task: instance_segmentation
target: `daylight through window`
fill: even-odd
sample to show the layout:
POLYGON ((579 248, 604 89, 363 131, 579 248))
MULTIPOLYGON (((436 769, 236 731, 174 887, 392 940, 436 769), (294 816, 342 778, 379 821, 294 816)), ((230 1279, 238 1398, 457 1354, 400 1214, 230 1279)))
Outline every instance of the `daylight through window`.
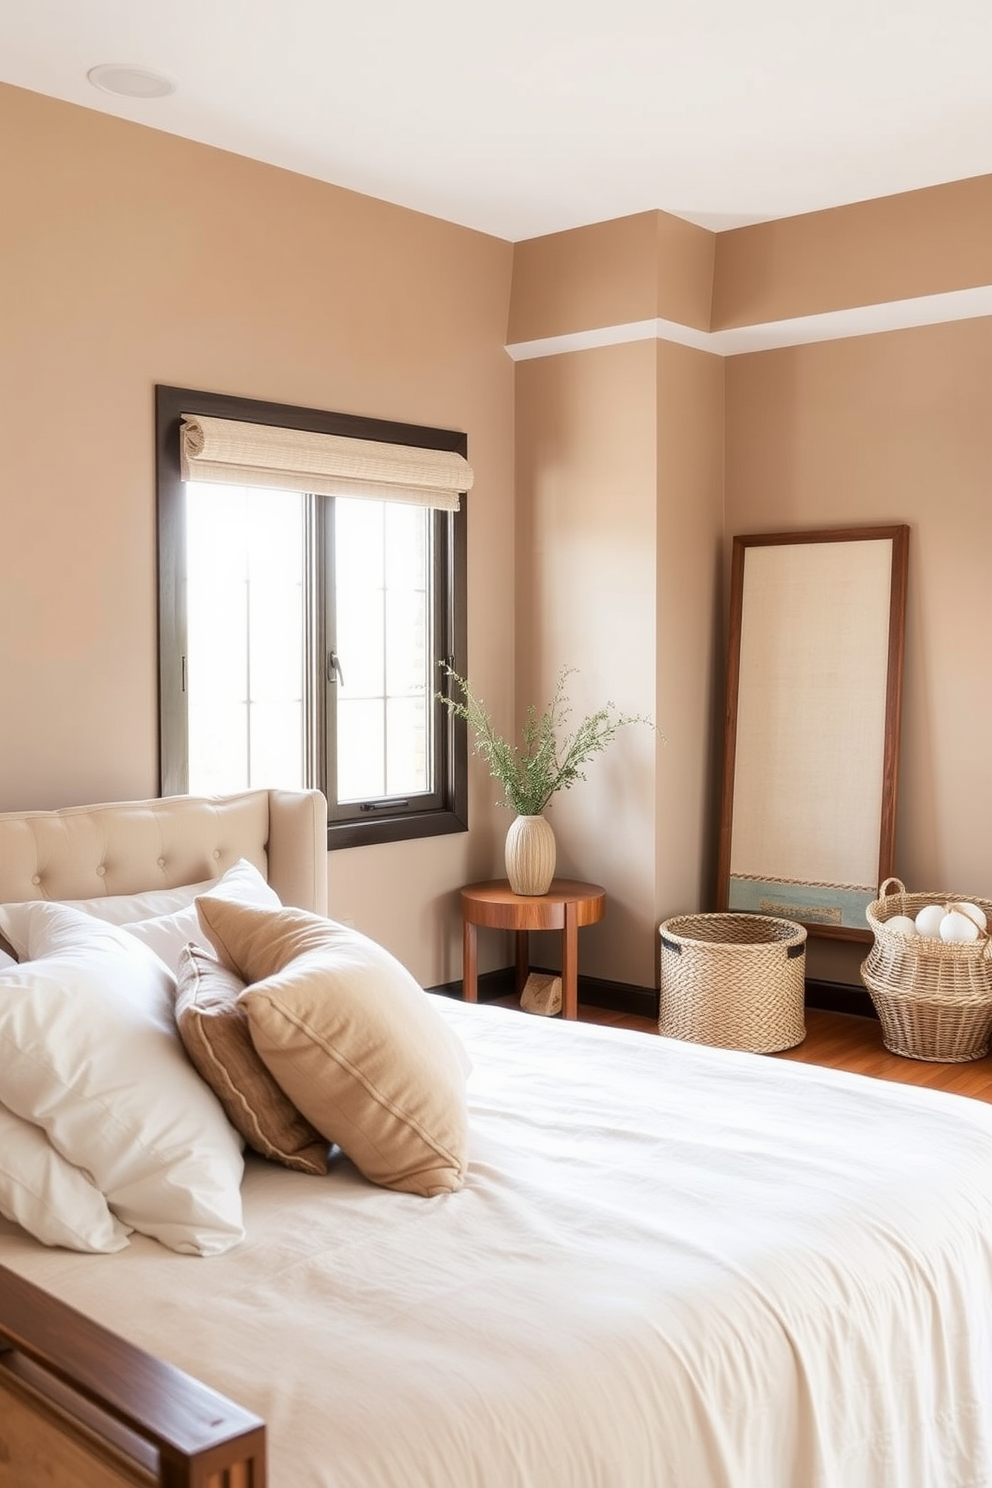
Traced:
POLYGON ((331 454, 347 456, 344 474, 321 467, 320 430, 275 429, 271 447, 264 426, 243 420, 260 405, 160 388, 160 578, 162 791, 214 794, 257 788, 319 786, 328 797, 330 846, 465 829, 465 741, 438 700, 446 662, 455 665, 464 647, 464 516, 454 484, 470 485, 471 473, 460 451, 412 446, 412 491, 392 479, 405 468, 406 445, 381 439, 384 431, 460 440, 443 432, 374 423, 367 448, 350 430, 370 422, 325 415, 335 426, 331 454), (162 457, 170 438, 168 424, 178 440, 192 427, 196 439, 181 468, 162 457), (234 404, 228 420, 216 404, 234 404), (269 463, 284 457, 289 473, 269 463))

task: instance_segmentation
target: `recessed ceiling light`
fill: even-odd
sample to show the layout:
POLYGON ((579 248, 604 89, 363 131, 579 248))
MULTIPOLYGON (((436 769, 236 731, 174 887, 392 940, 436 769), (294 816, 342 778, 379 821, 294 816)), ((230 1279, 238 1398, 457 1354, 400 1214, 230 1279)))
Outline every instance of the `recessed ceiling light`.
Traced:
POLYGON ((127 64, 100 64, 87 71, 87 79, 96 87, 103 91, 131 98, 155 98, 167 96, 176 90, 175 82, 163 74, 138 66, 127 64))

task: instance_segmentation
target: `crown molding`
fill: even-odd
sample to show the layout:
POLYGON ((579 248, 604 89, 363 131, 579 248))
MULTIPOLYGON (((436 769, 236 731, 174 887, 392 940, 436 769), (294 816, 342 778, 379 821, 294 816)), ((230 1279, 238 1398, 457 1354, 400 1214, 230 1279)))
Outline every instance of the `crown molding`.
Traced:
POLYGON ((506 350, 515 362, 646 340, 662 340, 725 357, 836 339, 842 339, 965 319, 992 316, 992 285, 972 288, 734 328, 706 331, 658 318, 507 345, 506 350))

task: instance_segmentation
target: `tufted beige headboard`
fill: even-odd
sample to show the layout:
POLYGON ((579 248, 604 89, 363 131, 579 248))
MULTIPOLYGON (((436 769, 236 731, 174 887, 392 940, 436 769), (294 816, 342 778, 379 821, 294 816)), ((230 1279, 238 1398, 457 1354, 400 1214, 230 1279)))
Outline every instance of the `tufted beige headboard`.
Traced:
POLYGON ((319 791, 257 790, 229 796, 205 797, 180 796, 43 811, 0 814, 0 903, 36 899, 80 899, 172 888, 216 878, 243 856, 265 875, 283 903, 327 914, 326 800, 319 791))

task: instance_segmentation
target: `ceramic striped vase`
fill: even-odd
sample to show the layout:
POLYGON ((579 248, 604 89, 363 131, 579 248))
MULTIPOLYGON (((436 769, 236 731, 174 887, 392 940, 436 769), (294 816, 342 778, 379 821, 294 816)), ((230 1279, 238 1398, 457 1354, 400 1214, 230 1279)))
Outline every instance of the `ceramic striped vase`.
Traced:
POLYGON ((518 815, 510 825, 505 844, 505 864, 508 881, 513 892, 520 895, 538 896, 546 893, 553 879, 556 861, 556 843, 553 830, 542 815, 518 815))

